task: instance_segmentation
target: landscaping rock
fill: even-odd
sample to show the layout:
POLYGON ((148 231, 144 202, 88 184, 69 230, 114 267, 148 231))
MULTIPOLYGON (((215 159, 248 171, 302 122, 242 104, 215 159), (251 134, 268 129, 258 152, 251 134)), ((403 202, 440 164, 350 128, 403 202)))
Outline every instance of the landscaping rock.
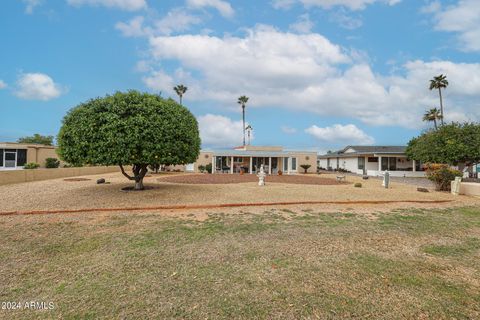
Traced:
POLYGON ((103 178, 101 178, 97 180, 97 184, 103 184, 107 181, 103 178))
POLYGON ((369 176, 367 175, 363 175, 362 178, 364 180, 368 180, 369 178, 369 176))
POLYGON ((422 192, 427 193, 430 191, 427 189, 422 187, 418 187, 417 190, 418 192, 422 192))

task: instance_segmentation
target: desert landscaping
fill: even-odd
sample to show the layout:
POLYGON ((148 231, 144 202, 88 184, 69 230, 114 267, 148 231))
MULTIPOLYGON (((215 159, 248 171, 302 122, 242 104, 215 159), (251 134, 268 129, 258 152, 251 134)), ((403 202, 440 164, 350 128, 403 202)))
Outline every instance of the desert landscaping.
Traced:
POLYGON ((331 210, 346 209, 356 211, 374 210, 385 211, 400 208, 442 208, 480 204, 480 199, 464 196, 454 196, 446 192, 437 192, 431 189, 428 193, 418 192, 415 185, 393 181, 389 189, 382 188, 381 180, 375 179, 364 180, 356 176, 349 176, 345 182, 337 182, 335 174, 282 176, 266 177, 266 186, 258 187, 258 177, 251 175, 221 175, 172 173, 168 174, 150 174, 145 177, 145 185, 152 188, 143 192, 129 192, 120 190, 129 184, 119 172, 109 174, 85 176, 74 179, 68 178, 0 186, 0 191, 5 201, 0 202, 0 214, 16 212, 41 211, 45 213, 52 211, 92 210, 97 209, 112 209, 128 211, 132 208, 151 208, 158 210, 163 206, 179 206, 210 206, 230 204, 243 204, 255 207, 255 203, 289 206, 308 206, 331 210), (96 185, 96 179, 106 178, 107 184, 96 185), (354 183, 362 183, 362 188, 355 188, 354 183), (291 201, 292 205, 283 205, 291 201))

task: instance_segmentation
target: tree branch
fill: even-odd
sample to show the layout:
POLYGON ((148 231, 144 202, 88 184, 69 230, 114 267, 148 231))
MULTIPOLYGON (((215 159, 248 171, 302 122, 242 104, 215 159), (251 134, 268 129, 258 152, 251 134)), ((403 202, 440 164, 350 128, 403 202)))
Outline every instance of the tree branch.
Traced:
POLYGON ((119 164, 119 166, 121 170, 122 174, 130 180, 136 180, 134 179, 136 178, 132 177, 126 173, 124 169, 122 164, 119 164))

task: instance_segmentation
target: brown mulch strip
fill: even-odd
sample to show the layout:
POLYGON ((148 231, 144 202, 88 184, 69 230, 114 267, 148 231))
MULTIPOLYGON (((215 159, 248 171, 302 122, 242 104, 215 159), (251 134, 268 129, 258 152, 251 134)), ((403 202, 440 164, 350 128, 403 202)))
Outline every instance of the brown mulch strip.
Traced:
POLYGON ((68 179, 64 179, 64 181, 71 182, 89 181, 93 180, 92 179, 84 178, 66 178, 68 179))
MULTIPOLYGON (((238 174, 194 174, 190 175, 180 175, 163 177, 156 180, 162 182, 192 184, 228 184, 239 183, 258 182, 258 177, 254 174, 246 174, 242 175, 238 174)), ((304 175, 273 175, 265 177, 265 184, 272 183, 300 184, 313 185, 339 185, 347 183, 345 182, 339 182, 334 179, 315 177, 304 175)))
POLYGON ((19 211, 14 211, 0 212, 0 216, 17 215, 55 214, 70 213, 106 212, 139 211, 172 210, 199 209, 211 209, 220 208, 243 207, 268 206, 304 205, 309 204, 344 204, 348 205, 355 204, 381 204, 404 203, 433 204, 448 203, 453 201, 451 200, 400 200, 398 201, 382 200, 377 201, 373 200, 360 200, 356 201, 302 201, 280 202, 243 203, 212 204, 200 205, 168 205, 152 207, 138 207, 116 208, 94 208, 76 209, 54 210, 19 211))

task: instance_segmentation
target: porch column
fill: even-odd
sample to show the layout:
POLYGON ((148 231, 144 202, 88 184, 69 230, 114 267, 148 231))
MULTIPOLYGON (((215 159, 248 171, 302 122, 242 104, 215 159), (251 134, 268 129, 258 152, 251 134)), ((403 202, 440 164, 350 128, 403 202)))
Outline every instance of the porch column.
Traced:
POLYGON ((216 157, 214 156, 212 156, 212 174, 214 174, 216 170, 216 157))
POLYGON ((413 172, 416 172, 416 160, 413 160, 413 172))
POLYGON ((291 170, 291 161, 292 163, 291 157, 288 157, 287 166, 287 173, 289 174, 291 173, 290 168, 291 170))
POLYGON ((367 175, 368 175, 368 170, 367 166, 368 162, 368 156, 365 156, 364 165, 364 174, 367 175))
POLYGON ((381 168, 382 164, 382 158, 380 155, 378 158, 378 171, 379 173, 383 170, 381 170, 382 166, 381 168))
POLYGON ((268 174, 271 175, 272 173, 272 160, 270 156, 269 159, 269 167, 268 174))
POLYGON ((253 172, 253 157, 250 157, 250 161, 249 172, 251 175, 253 172))
POLYGON ((234 158, 235 157, 231 156, 230 171, 231 175, 232 174, 234 173, 233 169, 234 171, 234 165, 233 167, 234 162, 234 158))

